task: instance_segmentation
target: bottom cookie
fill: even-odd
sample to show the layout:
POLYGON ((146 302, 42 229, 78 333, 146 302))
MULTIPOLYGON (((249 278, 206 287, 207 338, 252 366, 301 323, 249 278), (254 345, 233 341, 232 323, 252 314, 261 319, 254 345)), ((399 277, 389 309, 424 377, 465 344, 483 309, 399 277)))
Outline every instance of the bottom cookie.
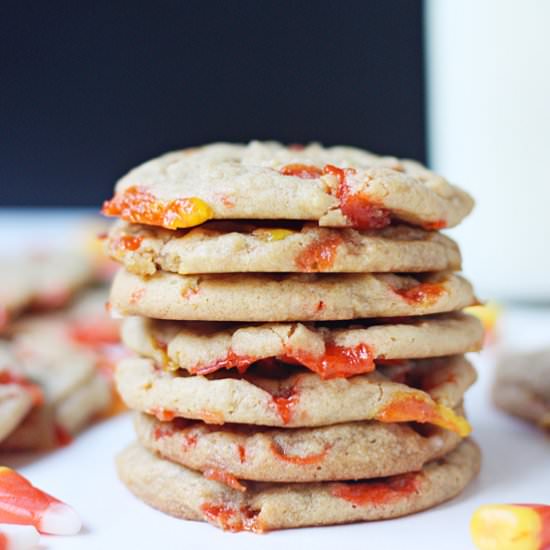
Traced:
POLYGON ((223 483, 203 478, 201 474, 156 456, 137 444, 133 444, 118 456, 117 465, 119 477, 134 494, 146 503, 168 514, 185 519, 206 521, 225 530, 262 532, 275 529, 387 519, 414 513, 437 505, 459 494, 478 472, 480 465, 480 450, 472 440, 465 440, 454 451, 417 472, 369 481, 282 484, 230 481, 235 489, 223 483))

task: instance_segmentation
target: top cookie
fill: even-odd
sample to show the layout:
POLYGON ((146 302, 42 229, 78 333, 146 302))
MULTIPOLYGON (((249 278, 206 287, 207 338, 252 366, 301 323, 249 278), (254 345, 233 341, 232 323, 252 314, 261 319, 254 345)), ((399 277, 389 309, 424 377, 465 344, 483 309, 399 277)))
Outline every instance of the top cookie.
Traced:
POLYGON ((456 226, 473 208, 473 200, 469 195, 415 161, 378 156, 366 151, 350 147, 323 147, 317 144, 287 147, 275 142, 252 142, 247 145, 220 143, 169 153, 145 163, 129 172, 117 183, 115 197, 103 205, 103 214, 119 217, 129 222, 175 229, 196 226, 210 219, 262 219, 317 220, 320 226, 379 229, 391 224, 394 219, 431 229, 456 226))

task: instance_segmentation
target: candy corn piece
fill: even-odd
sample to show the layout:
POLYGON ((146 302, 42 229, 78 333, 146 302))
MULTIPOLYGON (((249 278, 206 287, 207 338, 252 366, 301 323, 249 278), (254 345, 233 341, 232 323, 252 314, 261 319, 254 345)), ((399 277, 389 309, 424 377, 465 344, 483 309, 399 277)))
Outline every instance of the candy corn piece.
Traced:
POLYGON ((477 509, 473 515, 470 527, 471 534, 474 544, 481 550, 550 550, 550 505, 526 504, 512 505, 500 504, 498 505, 484 505, 477 509))
POLYGON ((78 533, 81 527, 81 520, 72 508, 35 487, 25 478, 13 470, 7 467, 0 467, 0 523, 27 525, 32 525, 41 533, 61 535, 69 535, 78 533))
POLYGON ((37 547, 39 543, 39 535, 35 528, 31 526, 9 525, 11 526, 2 526, 0 529, 0 550, 29 550, 37 547))

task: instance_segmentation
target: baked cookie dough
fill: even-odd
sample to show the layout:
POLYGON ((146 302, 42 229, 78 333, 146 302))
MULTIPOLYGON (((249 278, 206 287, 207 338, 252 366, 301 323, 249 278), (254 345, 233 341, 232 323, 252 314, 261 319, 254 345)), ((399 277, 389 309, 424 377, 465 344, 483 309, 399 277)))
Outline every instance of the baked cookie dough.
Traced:
POLYGON ((382 323, 364 321, 333 325, 290 323, 251 325, 198 322, 181 322, 161 321, 138 317, 125 318, 121 334, 125 345, 140 355, 151 359, 171 370, 182 368, 193 374, 207 374, 222 369, 236 368, 242 373, 259 360, 277 357, 303 365, 324 378, 345 377, 373 371, 376 359, 412 359, 453 355, 480 350, 483 338, 483 328, 478 318, 460 313, 453 313, 439 316, 399 319, 382 323))
POLYGON ((480 465, 480 452, 476 444, 470 440, 465 440, 455 450, 444 457, 429 464, 418 472, 386 478, 354 482, 337 482, 280 484, 244 482, 231 487, 224 483, 205 478, 199 473, 158 457, 136 444, 132 445, 120 454, 117 461, 118 474, 125 485, 142 501, 168 514, 185 519, 206 521, 225 530, 236 531, 245 530, 259 532, 277 529, 319 525, 326 525, 393 518, 417 512, 437 505, 459 494, 478 473, 480 465))
POLYGON ((107 317, 102 304, 103 317, 106 322, 102 325, 97 309, 105 300, 105 294, 93 292, 85 295, 69 310, 61 312, 27 316, 13 323, 10 329, 11 340, 6 344, 17 363, 21 373, 40 390, 42 399, 25 418, 0 445, 0 449, 19 450, 32 450, 46 448, 63 443, 106 411, 114 400, 112 383, 101 369, 105 360, 103 349, 95 346, 106 341, 113 343, 115 324, 107 317))
POLYGON ((506 412, 524 419, 550 430, 550 349, 534 352, 536 353, 510 354, 501 359, 497 367, 495 384, 493 390, 493 399, 497 406, 506 412))
POLYGON ((0 332, 6 329, 13 318, 26 309, 42 310, 59 308, 67 304, 77 292, 92 281, 94 277, 94 272, 90 260, 83 255, 63 253, 49 253, 27 257, 7 258, 2 261, 2 268, 0 272, 0 332))
POLYGON ((122 223, 113 224, 107 243, 107 251, 112 258, 122 263, 128 271, 141 275, 151 275, 160 270, 179 274, 246 272, 419 272, 450 270, 460 271, 461 257, 457 244, 442 234, 409 226, 391 226, 378 230, 332 229, 319 227, 313 223, 268 225, 259 223, 233 222, 211 222, 189 230, 172 231, 150 226, 122 223))
POLYGON ((117 216, 126 221, 175 229, 198 225, 210 219, 264 219, 315 220, 322 226, 380 229, 397 220, 431 229, 455 226, 472 210, 473 200, 468 194, 416 162, 388 157, 380 157, 365 151, 349 147, 324 148, 317 144, 300 147, 287 147, 275 142, 252 142, 247 145, 220 143, 169 153, 145 163, 132 170, 117 183, 114 198, 103 205, 103 214, 117 216))
POLYGON ((167 459, 212 477, 222 472, 239 479, 275 482, 304 482, 359 479, 390 476, 421 469, 427 462, 441 457, 454 449, 461 441, 459 434, 440 428, 425 427, 423 431, 407 424, 371 422, 353 422, 315 428, 287 429, 263 428, 229 424, 222 426, 208 425, 202 422, 177 419, 170 422, 162 422, 150 415, 136 414, 134 424, 139 442, 146 448, 167 459))
POLYGON ((135 315, 160 319, 183 320, 269 322, 327 320, 341 320, 370 317, 418 316, 459 310, 477 302, 470 283, 458 275, 446 272, 415 276, 388 274, 307 274, 293 275, 259 274, 187 275, 159 272, 150 277, 141 277, 121 269, 115 278, 111 289, 110 304, 113 311, 123 315, 135 315))
POLYGON ((464 392, 476 379, 475 370, 465 358, 457 356, 450 358, 409 362, 379 369, 369 374, 324 380, 315 374, 290 367, 287 375, 281 375, 282 365, 274 369, 275 374, 260 370, 250 371, 243 377, 236 378, 224 373, 216 373, 207 377, 169 372, 156 367, 151 360, 136 358, 122 360, 117 366, 115 380, 119 393, 130 409, 156 415, 160 420, 171 420, 176 417, 199 419, 211 424, 238 423, 266 426, 311 427, 363 420, 377 420, 385 422, 417 422, 435 424, 465 436, 471 430, 465 419, 451 411, 462 402, 464 392))
POLYGON ((38 386, 26 378, 19 364, 11 352, 8 342, 0 341, 0 443, 13 432, 28 414, 32 408, 41 402, 43 398, 41 390, 38 386))

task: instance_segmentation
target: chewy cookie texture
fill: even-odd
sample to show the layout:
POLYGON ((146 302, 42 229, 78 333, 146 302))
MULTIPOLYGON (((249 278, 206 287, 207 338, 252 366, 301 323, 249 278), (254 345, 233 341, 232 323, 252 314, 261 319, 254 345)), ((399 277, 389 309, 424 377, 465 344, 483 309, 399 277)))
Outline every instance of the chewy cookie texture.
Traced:
POLYGON ((179 518, 205 521, 228 531, 257 531, 394 518, 430 508, 457 495, 479 471, 480 456, 463 409, 463 397, 477 375, 463 354, 479 350, 484 335, 478 321, 460 311, 477 301, 470 283, 458 274, 462 261, 458 245, 438 230, 457 225, 472 209, 474 201, 463 191, 414 161, 383 157, 351 147, 285 146, 274 142, 245 144, 214 144, 167 154, 133 169, 116 184, 114 196, 103 205, 104 214, 118 218, 106 241, 107 252, 122 265, 111 289, 110 310, 124 317, 123 341, 137 356, 120 361, 114 377, 120 396, 135 413, 136 443, 121 453, 116 462, 120 478, 135 495, 149 505, 179 518))

